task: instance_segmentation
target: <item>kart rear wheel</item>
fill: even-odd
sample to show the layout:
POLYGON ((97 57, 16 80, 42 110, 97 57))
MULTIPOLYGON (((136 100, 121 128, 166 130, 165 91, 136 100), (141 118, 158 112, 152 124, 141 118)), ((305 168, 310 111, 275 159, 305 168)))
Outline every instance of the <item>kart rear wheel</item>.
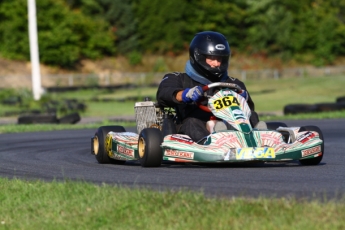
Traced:
POLYGON ((109 144, 109 142, 107 146, 106 139, 107 135, 110 131, 115 132, 126 132, 126 130, 121 126, 103 126, 99 127, 95 134, 95 135, 92 139, 92 145, 93 153, 100 164, 114 163, 117 164, 124 164, 125 162, 126 161, 117 160, 110 158, 108 154, 109 144))
POLYGON ((158 167, 161 165, 162 159, 162 150, 160 146, 163 141, 163 137, 161 132, 159 129, 155 128, 145 128, 140 132, 139 137, 138 144, 139 160, 142 167, 158 167))
POLYGON ((319 137, 323 142, 321 145, 321 151, 322 155, 314 158, 306 159, 299 160, 300 164, 305 165, 318 165, 321 161, 323 157, 324 154, 324 140, 322 132, 319 127, 315 126, 302 126, 299 131, 299 132, 306 131, 314 131, 318 133, 319 135, 319 137))

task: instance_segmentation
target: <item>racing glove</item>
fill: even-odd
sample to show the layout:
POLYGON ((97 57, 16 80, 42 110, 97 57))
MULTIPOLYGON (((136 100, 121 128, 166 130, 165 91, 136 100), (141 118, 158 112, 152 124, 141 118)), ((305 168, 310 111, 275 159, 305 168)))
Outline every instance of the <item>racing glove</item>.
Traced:
POLYGON ((182 101, 186 103, 195 102, 199 100, 203 95, 203 92, 201 87, 200 86, 196 86, 192 88, 186 88, 182 93, 182 101))
POLYGON ((241 95, 247 102, 248 100, 248 96, 249 98, 247 91, 245 90, 243 90, 242 93, 238 94, 241 95))

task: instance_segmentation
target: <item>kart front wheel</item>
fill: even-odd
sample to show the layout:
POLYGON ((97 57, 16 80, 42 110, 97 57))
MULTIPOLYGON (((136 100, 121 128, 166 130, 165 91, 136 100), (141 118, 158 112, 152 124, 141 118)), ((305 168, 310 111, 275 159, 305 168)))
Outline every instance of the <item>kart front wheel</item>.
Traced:
POLYGON ((319 135, 319 137, 323 142, 321 145, 321 151, 322 155, 319 156, 314 158, 304 159, 298 161, 303 165, 318 165, 321 161, 323 157, 324 154, 324 140, 322 132, 320 128, 316 126, 302 126, 299 131, 299 132, 304 131, 314 131, 318 133, 319 135))
POLYGON ((95 134, 95 135, 92 139, 92 147, 93 153, 100 164, 114 163, 119 164, 124 164, 125 162, 126 161, 117 160, 110 158, 108 154, 109 148, 109 143, 107 143, 107 135, 110 131, 115 132, 126 132, 125 128, 121 126, 102 126, 100 127, 99 127, 95 134))
POLYGON ((140 132, 139 137, 138 144, 139 160, 142 167, 158 167, 161 165, 162 159, 162 150, 160 146, 163 141, 163 137, 161 132, 159 129, 155 128, 145 128, 140 132))

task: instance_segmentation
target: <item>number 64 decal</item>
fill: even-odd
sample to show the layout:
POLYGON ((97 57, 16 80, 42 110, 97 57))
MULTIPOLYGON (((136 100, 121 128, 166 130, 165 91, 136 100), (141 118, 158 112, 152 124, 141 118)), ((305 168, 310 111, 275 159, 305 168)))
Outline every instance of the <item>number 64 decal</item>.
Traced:
POLYGON ((214 101, 213 104, 216 110, 219 110, 224 109, 231 106, 238 106, 240 105, 236 97, 230 96, 226 96, 222 98, 214 101))

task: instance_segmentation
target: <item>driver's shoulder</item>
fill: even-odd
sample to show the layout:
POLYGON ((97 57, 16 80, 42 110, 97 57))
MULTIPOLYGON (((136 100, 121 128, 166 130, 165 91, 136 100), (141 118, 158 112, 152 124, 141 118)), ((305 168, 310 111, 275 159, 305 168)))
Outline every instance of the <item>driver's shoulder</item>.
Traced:
POLYGON ((165 85, 176 84, 178 82, 182 81, 182 79, 183 73, 177 72, 169 72, 171 73, 166 73, 162 79, 160 83, 160 85, 165 85))
POLYGON ((229 76, 228 75, 228 79, 225 81, 227 82, 236 84, 241 86, 245 84, 240 80, 236 78, 229 76))
POLYGON ((225 82, 231 82, 232 83, 241 82, 239 79, 229 76, 228 77, 225 82))
POLYGON ((166 73, 165 76, 169 76, 170 78, 170 76, 175 77, 179 77, 185 75, 185 73, 179 72, 168 72, 170 73, 166 73))
POLYGON ((175 80, 185 78, 187 76, 186 73, 176 72, 169 72, 171 73, 166 73, 163 78, 162 80, 167 80, 167 79, 171 80, 175 80))

